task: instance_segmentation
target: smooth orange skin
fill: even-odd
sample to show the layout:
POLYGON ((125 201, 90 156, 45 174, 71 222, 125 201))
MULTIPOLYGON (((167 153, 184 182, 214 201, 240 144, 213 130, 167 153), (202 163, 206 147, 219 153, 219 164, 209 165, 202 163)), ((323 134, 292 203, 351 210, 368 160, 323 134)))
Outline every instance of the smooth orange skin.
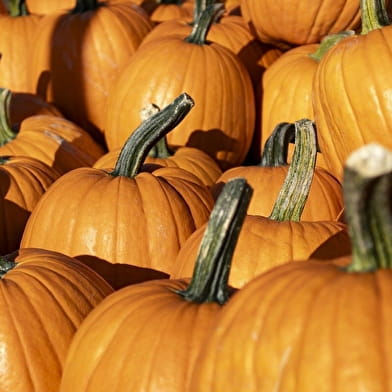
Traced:
POLYGON ((64 175, 52 186, 40 201, 27 223, 21 243, 22 247, 40 247, 61 252, 70 256, 79 258, 89 264, 108 280, 113 287, 121 286, 128 280, 134 280, 132 273, 146 271, 167 273, 182 244, 199 227, 207 221, 214 202, 209 189, 190 173, 178 168, 160 168, 151 173, 141 172, 134 178, 112 176, 103 170, 90 168, 78 168, 64 175))
MULTIPOLYGON (((218 179, 212 189, 215 199, 219 194, 224 184, 229 180, 236 177, 245 177, 253 189, 253 193, 252 198, 248 207, 248 215, 270 216, 276 200, 288 172, 289 166, 288 166, 271 167, 249 166, 240 166, 232 168, 224 172, 218 179)), ((341 184, 330 174, 325 170, 321 168, 316 168, 313 178, 308 198, 305 203, 305 207, 301 216, 301 221, 319 221, 336 220, 343 207, 343 197, 341 184)))
POLYGON ((216 327, 198 358, 189 392, 235 391, 262 392, 267 391, 304 392, 313 391, 328 392, 390 391, 392 380, 392 363, 386 359, 391 358, 392 338, 392 304, 390 300, 392 293, 392 272, 387 269, 369 273, 348 273, 330 263, 308 262, 290 263, 276 268, 256 278, 232 297, 218 317, 216 327))
POLYGON ((142 392, 163 391, 185 391, 199 350, 205 339, 210 332, 217 315, 222 307, 216 303, 193 303, 185 300, 173 290, 185 290, 189 281, 164 279, 129 286, 111 295, 92 312, 78 332, 70 348, 65 367, 60 392, 95 392, 112 390, 129 390, 142 392))
POLYGON ((61 254, 40 249, 21 249, 15 255, 16 267, 4 275, 0 280, 0 345, 1 349, 0 388, 1 392, 57 392, 67 352, 75 332, 89 312, 105 297, 113 292, 112 288, 92 270, 76 260, 61 254))
POLYGON ((0 256, 17 250, 27 221, 32 211, 42 196, 53 182, 59 178, 59 174, 53 169, 41 162, 33 158, 17 156, 7 158, 6 162, 0 165, 0 208, 1 212, 0 227, 0 256))
POLYGON ((182 4, 176 5, 178 4, 157 4, 153 9, 149 15, 151 21, 157 24, 167 21, 185 18, 191 21, 193 14, 194 5, 193 1, 186 0, 182 4))
POLYGON ((29 92, 30 83, 31 59, 29 55, 31 47, 31 38, 37 31, 42 17, 37 15, 30 15, 18 17, 12 17, 7 14, 0 14, 0 27, 1 31, 0 40, 1 55, 0 66, 0 86, 17 92, 29 92))
MULTIPOLYGON (((263 43, 256 39, 242 17, 237 15, 226 15, 219 19, 217 23, 213 23, 208 31, 207 38, 208 41, 217 43, 231 50, 237 54, 248 70, 254 84, 258 82, 264 70, 270 66, 282 53, 281 50, 273 46, 263 43)), ((176 19, 158 25, 151 30, 142 41, 141 46, 155 39, 160 39, 169 35, 180 35, 184 38, 188 36, 192 31, 192 27, 187 19, 176 19)))
MULTIPOLYGON (((336 222, 292 222, 288 221, 282 222, 277 222, 264 217, 248 215, 245 219, 234 253, 229 280, 230 287, 240 288, 257 276, 264 272, 269 270, 278 265, 297 260, 306 260, 312 257, 322 260, 327 260, 333 257, 342 257, 351 253, 350 242, 346 225, 336 222)), ((205 225, 194 233, 182 246, 171 272, 171 278, 176 279, 192 276, 196 256, 205 230, 205 225)))
POLYGON ((91 167, 97 159, 103 155, 104 151, 102 147, 94 141, 88 133, 72 122, 64 118, 51 115, 37 115, 26 118, 22 123, 16 137, 6 144, 0 147, 0 155, 25 155, 38 159, 62 174, 79 167, 91 167))
POLYGON ((129 132, 140 124, 140 110, 152 103, 164 108, 177 96, 185 91, 194 99, 195 105, 186 118, 167 135, 168 144, 175 147, 182 146, 199 148, 213 157, 223 169, 239 164, 244 160, 250 145, 254 130, 255 116, 255 106, 253 89, 249 73, 233 52, 217 44, 199 45, 191 44, 176 36, 153 41, 140 48, 120 74, 108 97, 106 111, 105 137, 109 150, 122 146, 129 136, 129 132))
POLYGON ((93 11, 71 14, 53 14, 45 16, 38 32, 34 37, 35 47, 31 57, 30 88, 32 92, 38 91, 48 102, 53 102, 58 106, 65 116, 93 134, 98 139, 102 132, 104 108, 109 89, 118 76, 120 70, 130 59, 135 52, 142 39, 151 29, 152 25, 144 11, 139 7, 129 2, 104 3, 93 11), (41 86, 46 78, 45 89, 41 86))
POLYGON ((321 61, 314 78, 314 111, 318 134, 319 144, 331 173, 339 179, 343 177, 343 166, 349 154, 363 145, 373 142, 381 143, 387 148, 392 148, 392 113, 391 109, 392 101, 391 91, 392 85, 392 76, 389 71, 392 66, 392 26, 374 30, 367 34, 345 38, 329 51, 321 61))
POLYGON ((345 30, 353 30, 359 27, 360 21, 360 15, 359 2, 356 0, 308 0, 299 2, 282 0, 244 0, 241 4, 241 8, 244 18, 255 32, 260 40, 264 42, 274 44, 286 49, 294 46, 310 44, 319 42, 327 35, 339 32, 345 30))
POLYGON ((28 9, 30 13, 43 15, 60 12, 66 12, 74 8, 76 4, 74 0, 55 0, 57 1, 49 0, 25 0, 28 9))
MULTIPOLYGON (((188 171, 195 175, 207 186, 212 186, 222 173, 222 171, 214 160, 208 155, 201 150, 188 147, 180 147, 175 151, 173 155, 167 158, 156 158, 147 156, 144 163, 152 168, 163 167, 177 167, 188 171)), ((114 168, 121 149, 118 148, 105 154, 94 163, 93 167, 103 169, 112 169, 114 168)))

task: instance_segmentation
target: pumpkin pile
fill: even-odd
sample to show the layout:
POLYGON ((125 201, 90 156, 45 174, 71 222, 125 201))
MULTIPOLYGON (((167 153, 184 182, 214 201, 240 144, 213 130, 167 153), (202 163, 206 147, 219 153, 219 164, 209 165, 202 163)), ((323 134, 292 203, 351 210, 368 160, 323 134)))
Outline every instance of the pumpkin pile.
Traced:
POLYGON ((392 211, 392 0, 0 0, 0 249, 0 392, 314 392, 392 392, 392 211))

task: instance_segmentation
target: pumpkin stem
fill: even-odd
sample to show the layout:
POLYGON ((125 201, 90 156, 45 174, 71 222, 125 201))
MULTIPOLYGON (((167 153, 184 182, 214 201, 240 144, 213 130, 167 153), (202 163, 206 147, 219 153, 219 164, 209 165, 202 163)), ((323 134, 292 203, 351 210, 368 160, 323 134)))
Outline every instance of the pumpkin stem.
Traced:
POLYGON ((16 137, 17 134, 13 131, 10 122, 10 104, 12 96, 12 92, 9 90, 4 88, 0 88, 0 146, 3 146, 16 137))
POLYGON ((152 157, 153 158, 159 158, 163 159, 171 157, 173 154, 169 147, 167 143, 166 137, 165 136, 157 142, 152 148, 148 154, 148 156, 152 157))
POLYGON ((370 31, 390 25, 390 22, 387 11, 386 12, 385 0, 360 0, 361 17, 362 23, 361 34, 363 35, 369 33, 370 31))
POLYGON ((187 42, 199 45, 203 45, 206 44, 206 37, 211 26, 214 22, 224 11, 224 5, 220 3, 218 4, 211 4, 206 7, 201 13, 199 19, 195 20, 191 34, 187 37, 185 39, 187 42))
POLYGON ((338 33, 329 35, 323 38, 320 44, 315 52, 308 56, 318 62, 322 59, 322 58, 328 51, 328 50, 344 38, 355 35, 355 31, 351 30, 347 30, 338 33))
POLYGON ((295 127, 294 123, 288 123, 282 122, 276 126, 271 134, 266 141, 264 146, 260 164, 257 166, 268 167, 272 167, 283 166, 287 165, 288 145, 295 140, 295 127))
POLYGON ((0 257, 0 278, 1 278, 8 272, 13 269, 16 265, 16 264, 14 261, 6 259, 5 257, 0 257))
POLYGON ((193 99, 187 94, 183 93, 173 100, 173 102, 141 123, 141 124, 131 135, 126 142, 121 151, 115 167, 111 175, 116 176, 126 176, 132 178, 138 174, 143 163, 150 150, 157 142, 180 123, 194 105, 193 99))
POLYGON ((94 10, 100 6, 98 0, 77 0, 76 5, 72 11, 70 12, 73 13, 80 13, 94 10))
POLYGON ((195 0, 194 3, 194 8, 193 21, 192 25, 199 19, 203 11, 209 6, 217 2, 214 0, 195 0))
POLYGON ((199 303, 212 302, 216 302, 223 305, 229 298, 229 290, 228 281, 232 257, 253 191, 244 178, 236 178, 227 182, 221 192, 211 213, 197 256, 192 279, 187 289, 180 291, 176 291, 186 300, 199 303))
POLYGON ((9 16, 14 17, 25 16, 29 14, 25 3, 25 0, 9 0, 6 2, 6 6, 8 10, 9 16))
POLYGON ((295 146, 291 164, 282 187, 279 193, 271 214, 269 218, 278 221, 299 221, 306 203, 313 177, 316 159, 317 147, 316 132, 311 120, 303 119, 295 122, 295 146))
POLYGON ((343 188, 345 207, 345 216, 349 229, 352 246, 352 261, 346 270, 354 272, 365 272, 383 268, 392 268, 392 206, 391 202, 392 180, 392 152, 373 142, 353 152, 346 161, 344 172, 343 188))

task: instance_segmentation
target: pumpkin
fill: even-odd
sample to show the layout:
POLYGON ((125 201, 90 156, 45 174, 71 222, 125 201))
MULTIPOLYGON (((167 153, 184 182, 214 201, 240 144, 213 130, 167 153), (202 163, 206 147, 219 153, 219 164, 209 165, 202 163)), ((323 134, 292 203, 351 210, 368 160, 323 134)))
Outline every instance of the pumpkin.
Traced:
POLYGON ((343 39, 326 54, 320 62, 315 75, 313 91, 313 105, 319 140, 320 147, 325 157, 329 171, 339 179, 342 179, 344 163, 350 153, 365 144, 372 142, 383 143, 388 149, 392 147, 391 129, 392 125, 392 117, 390 109, 390 90, 392 86, 392 77, 389 72, 392 62, 392 56, 389 44, 392 31, 386 11, 384 1, 372 0, 362 0, 361 4, 362 16, 362 29, 361 34, 343 39))
POLYGON ((53 182, 60 176, 57 172, 43 163, 33 158, 18 156, 0 156, 0 199, 2 215, 0 222, 0 254, 5 254, 17 250, 27 221, 32 211, 42 196, 53 182))
MULTIPOLYGON (((238 166, 225 171, 216 181, 212 189, 213 194, 218 194, 224 184, 231 178, 240 177, 245 177, 254 190, 254 195, 249 206, 248 213, 252 215, 268 216, 271 211, 287 175, 289 170, 293 169, 286 160, 289 142, 294 139, 295 147, 299 153, 301 149, 312 151, 316 151, 316 131, 311 120, 304 120, 293 123, 279 123, 270 137, 266 142, 260 163, 256 165, 238 166), (306 134, 311 134, 310 138, 305 138, 306 134), (309 128, 305 131, 301 130, 305 127, 309 128)), ((300 220, 307 221, 335 220, 343 207, 343 201, 341 184, 327 171, 319 167, 312 168, 313 174, 311 187, 300 220)), ((304 162, 315 159, 310 152, 304 162)))
POLYGON ((120 68, 127 63, 135 52, 142 39, 151 29, 152 25, 144 11, 133 3, 120 1, 108 3, 102 3, 95 0, 78 0, 74 9, 67 13, 47 15, 43 19, 39 30, 33 39, 35 43, 31 59, 30 72, 30 92, 41 94, 46 101, 55 103, 68 119, 74 122, 92 134, 97 141, 104 143, 102 135, 104 109, 109 88, 117 78, 120 68), (45 78, 47 83, 43 89, 45 78))
POLYGON ((236 179, 228 184, 213 209, 203 241, 197 258, 195 270, 191 281, 182 279, 176 280, 168 279, 152 281, 126 287, 110 296, 87 318, 75 337, 66 362, 60 392, 104 391, 115 385, 118 390, 153 391, 185 391, 199 350, 209 332, 213 327, 215 318, 232 292, 227 284, 231 257, 242 221, 246 213, 246 206, 251 195, 251 189, 243 179, 236 179), (120 343, 125 335, 127 344, 120 343), (118 363, 126 364, 118 367, 118 363))
POLYGON ((2 32, 0 36, 1 59, 0 62, 0 86, 9 89, 20 92, 29 92, 29 81, 31 65, 31 58, 25 54, 29 52, 31 45, 31 37, 37 31, 41 16, 26 13, 25 0, 8 0, 9 14, 0 13, 0 28, 2 32))
POLYGON ((338 267, 331 263, 312 261, 285 264, 260 275, 236 293, 218 316, 214 331, 210 335, 198 357, 189 391, 239 391, 260 392, 278 390, 287 392, 296 391, 365 391, 388 390, 392 372, 392 364, 386 360, 391 354, 392 305, 389 299, 392 292, 391 250, 392 246, 392 212, 390 195, 392 172, 392 152, 378 145, 367 145, 353 153, 347 160, 344 179, 346 215, 352 240, 352 255, 346 258, 350 265, 345 268, 338 267))
POLYGON ((356 0, 346 0, 338 2, 334 0, 311 0, 299 2, 288 2, 284 0, 265 0, 261 2, 256 0, 245 0, 241 2, 241 10, 244 18, 255 32, 260 40, 286 49, 297 46, 318 43, 326 36, 330 34, 334 34, 344 30, 355 30, 360 24, 360 16, 359 2, 356 0))
MULTIPOLYGON (((314 163, 316 149, 314 131, 309 121, 305 121, 296 125, 296 137, 298 142, 289 171, 270 214, 263 216, 248 215, 245 219, 234 253, 229 283, 232 287, 241 288, 256 276, 278 265, 292 261, 305 260, 311 257, 321 260, 325 260, 331 257, 341 257, 350 253, 350 243, 346 226, 342 223, 330 220, 318 221, 309 221, 303 220, 301 215, 305 205, 313 175, 314 163), (308 138, 313 139, 313 143, 301 144, 308 138)), ((193 233, 181 248, 171 272, 171 278, 189 277, 194 267, 193 260, 205 229, 205 225, 193 233)), ((247 210, 249 215, 251 207, 252 199, 247 210)), ((267 182, 272 183, 272 175, 267 182)), ((241 174, 232 177, 229 181, 241 174)))
POLYGON ((113 290, 106 282, 90 269, 76 260, 58 253, 40 249, 21 249, 6 257, 0 257, 0 285, 2 294, 0 298, 0 338, 1 354, 0 389, 4 392, 53 392, 58 391, 66 355, 74 334, 88 313, 113 290))
POLYGON ((206 222, 214 202, 209 189, 191 173, 178 168, 161 168, 152 173, 140 171, 144 158, 155 143, 181 121, 194 104, 192 98, 186 94, 182 94, 169 105, 142 123, 138 129, 132 134, 119 157, 114 171, 108 171, 92 168, 78 168, 62 176, 47 192, 36 207, 26 226, 21 244, 24 247, 40 247, 61 252, 80 259, 87 263, 103 276, 116 288, 137 281, 165 276, 170 266, 170 262, 177 254, 179 249, 192 232, 206 222), (66 205, 64 209, 57 206, 66 205))
POLYGON ((25 0, 27 8, 30 13, 44 15, 52 13, 61 12, 66 12, 73 8, 75 4, 75 0, 55 0, 57 1, 49 0, 25 0))
POLYGON ((91 167, 96 160, 104 153, 103 149, 95 142, 89 134, 72 122, 64 118, 52 115, 36 115, 26 118, 21 124, 17 131, 12 130, 17 124, 12 126, 8 117, 8 113, 13 111, 13 94, 8 90, 0 90, 0 155, 23 155, 32 157, 37 159, 52 167, 61 174, 78 167, 91 167))
POLYGON ((254 94, 250 77, 245 67, 235 54, 226 48, 214 43, 207 43, 205 38, 213 17, 219 7, 213 7, 205 10, 203 20, 196 25, 191 35, 186 38, 170 36, 147 44, 140 48, 120 74, 109 94, 106 109, 105 137, 109 150, 122 146, 129 134, 129 129, 135 129, 140 122, 139 115, 140 110, 152 102, 160 107, 164 107, 182 91, 186 91, 198 103, 190 115, 167 136, 168 143, 175 148, 182 146, 198 148, 206 152, 216 160, 222 169, 242 163, 248 151, 254 130, 255 112, 254 94), (174 68, 176 77, 172 77, 174 68))
POLYGON ((156 3, 149 13, 150 20, 157 24, 161 23, 165 21, 174 20, 182 18, 191 19, 193 11, 193 1, 187 0, 166 0, 162 1, 156 1, 156 3))

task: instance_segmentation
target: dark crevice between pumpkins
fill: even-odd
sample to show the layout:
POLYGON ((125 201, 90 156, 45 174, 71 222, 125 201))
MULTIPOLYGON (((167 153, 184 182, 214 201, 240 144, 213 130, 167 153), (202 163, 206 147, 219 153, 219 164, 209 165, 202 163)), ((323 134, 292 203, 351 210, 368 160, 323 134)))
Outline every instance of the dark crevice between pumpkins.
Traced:
POLYGON ((12 96, 12 92, 5 88, 0 88, 0 147, 6 144, 15 138, 17 134, 12 128, 10 120, 10 105, 12 96))
POLYGON ((232 258, 234 251, 253 191, 244 178, 236 178, 227 182, 218 198, 210 216, 197 256, 192 279, 189 285, 185 290, 177 291, 185 300, 197 303, 215 302, 221 304, 226 303, 231 293, 228 282, 232 258))
POLYGON ((392 204, 391 200, 392 188, 392 152, 377 144, 369 144, 357 150, 348 157, 344 170, 343 189, 345 213, 352 245, 352 262, 346 269, 350 272, 367 272, 385 268, 392 269, 392 204))
POLYGON ((72 15, 73 14, 81 13, 85 12, 92 11, 103 5, 97 0, 77 0, 75 7, 71 10, 72 15))
POLYGON ((114 169, 110 174, 113 176, 124 176, 134 178, 139 172, 147 155, 156 144, 160 140, 180 123, 194 105, 193 99, 187 94, 183 93, 173 100, 173 102, 161 110, 146 119, 129 137, 121 150, 114 169))
POLYGON ((302 119, 293 124, 289 123, 282 123, 277 126, 265 144, 261 161, 259 166, 266 167, 275 167, 288 165, 287 160, 288 147, 289 143, 295 141, 294 153, 285 179, 269 218, 278 221, 299 221, 307 200, 313 178, 318 148, 316 131, 313 122, 307 119, 302 119))

